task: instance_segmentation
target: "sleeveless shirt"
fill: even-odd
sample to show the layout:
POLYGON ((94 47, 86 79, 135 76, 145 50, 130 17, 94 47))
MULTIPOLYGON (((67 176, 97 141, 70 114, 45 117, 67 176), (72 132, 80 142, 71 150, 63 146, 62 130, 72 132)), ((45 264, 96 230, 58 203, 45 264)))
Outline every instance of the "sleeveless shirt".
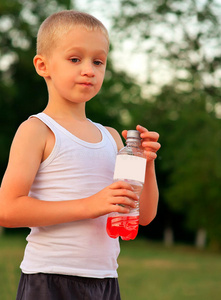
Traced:
MULTIPOLYGON (((89 143, 76 137, 50 117, 44 113, 40 113, 31 117, 37 117, 48 126, 55 136, 55 144, 51 153, 46 160, 41 163, 29 193, 30 196, 41 200, 52 201, 73 200, 88 197, 95 194, 113 182, 113 174, 117 151, 117 146, 112 136, 106 128, 99 124, 91 122, 99 129, 102 135, 102 142, 94 143, 89 143)), ((106 227, 107 215, 92 219, 88 219, 56 225, 41 227, 33 227, 27 238, 28 243, 26 247, 24 256, 21 266, 22 271, 27 274, 40 273, 49 273, 101 278, 110 277, 117 277, 117 258, 119 254, 119 240, 110 238, 106 232, 106 227)))

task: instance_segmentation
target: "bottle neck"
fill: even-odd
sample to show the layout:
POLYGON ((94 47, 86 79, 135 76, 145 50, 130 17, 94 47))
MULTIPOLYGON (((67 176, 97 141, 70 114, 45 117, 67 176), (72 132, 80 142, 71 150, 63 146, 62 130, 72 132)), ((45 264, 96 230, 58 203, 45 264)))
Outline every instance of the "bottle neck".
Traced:
POLYGON ((126 140, 126 144, 128 147, 132 147, 139 148, 141 144, 141 141, 138 139, 131 138, 126 140))

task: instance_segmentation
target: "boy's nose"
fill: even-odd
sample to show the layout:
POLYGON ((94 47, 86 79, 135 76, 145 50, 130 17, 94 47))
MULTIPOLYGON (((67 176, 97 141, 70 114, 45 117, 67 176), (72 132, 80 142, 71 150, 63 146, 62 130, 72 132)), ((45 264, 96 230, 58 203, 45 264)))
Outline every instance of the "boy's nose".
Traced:
POLYGON ((94 67, 92 63, 85 63, 82 67, 81 75, 84 76, 93 77, 95 76, 94 67))

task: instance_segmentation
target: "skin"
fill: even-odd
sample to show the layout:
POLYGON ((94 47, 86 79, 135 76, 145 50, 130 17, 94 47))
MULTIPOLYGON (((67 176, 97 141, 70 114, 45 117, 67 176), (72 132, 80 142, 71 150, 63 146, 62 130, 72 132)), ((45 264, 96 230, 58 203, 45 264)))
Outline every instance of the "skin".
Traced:
MULTIPOLYGON (((83 219, 94 218, 113 212, 127 213, 129 209, 115 204, 122 204, 128 207, 135 207, 136 195, 129 184, 122 182, 113 183, 96 194, 89 197, 77 200, 59 201, 45 201, 29 197, 28 194, 40 165, 49 155, 54 147, 55 139, 53 134, 45 124, 36 118, 31 118, 21 124, 16 133, 11 147, 8 165, 2 181, 0 192, 0 225, 6 227, 30 227, 51 225, 69 222, 83 219)), ((101 30, 89 31, 79 26, 72 29, 60 39, 55 47, 51 50, 50 55, 39 54, 34 57, 34 65, 37 73, 45 79, 48 90, 48 103, 44 112, 77 137, 91 143, 97 143, 101 141, 101 133, 95 125, 87 120, 85 112, 85 104, 98 93, 102 85, 104 77, 108 52, 108 42, 101 30)), ((156 215, 158 200, 158 192, 154 164, 156 153, 160 147, 158 133, 149 131, 138 124, 137 129, 141 134, 143 147, 147 158, 146 179, 140 201, 140 224, 145 225, 151 222, 156 215)), ((107 127, 117 144, 118 150, 124 146, 119 134, 115 129, 107 127)), ((123 131, 122 135, 125 139, 128 131, 123 131)))

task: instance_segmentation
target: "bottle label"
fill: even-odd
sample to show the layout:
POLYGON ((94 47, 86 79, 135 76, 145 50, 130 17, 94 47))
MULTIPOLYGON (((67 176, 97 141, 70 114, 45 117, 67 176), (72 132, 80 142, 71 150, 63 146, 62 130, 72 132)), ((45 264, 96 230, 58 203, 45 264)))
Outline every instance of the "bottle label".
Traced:
POLYGON ((138 181, 144 183, 145 178, 146 160, 146 159, 141 157, 129 155, 117 155, 116 160, 114 175, 114 180, 119 179, 119 180, 123 179, 132 180, 138 181))

